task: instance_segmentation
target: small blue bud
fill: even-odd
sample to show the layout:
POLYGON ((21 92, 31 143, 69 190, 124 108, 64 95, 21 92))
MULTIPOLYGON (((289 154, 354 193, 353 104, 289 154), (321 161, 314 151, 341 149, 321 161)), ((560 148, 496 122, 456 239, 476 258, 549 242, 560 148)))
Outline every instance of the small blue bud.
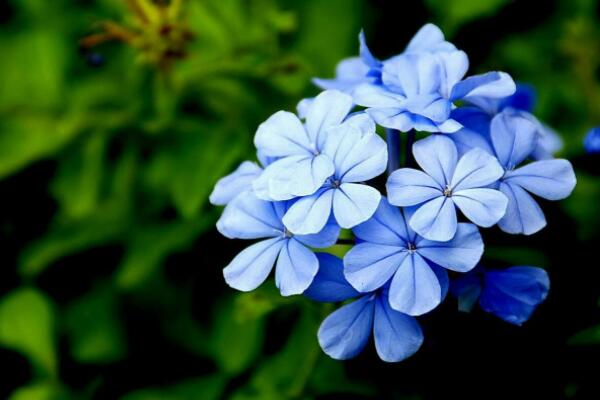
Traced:
POLYGON ((586 135, 583 142, 584 146, 586 152, 592 154, 600 153, 600 127, 597 127, 590 130, 586 135))

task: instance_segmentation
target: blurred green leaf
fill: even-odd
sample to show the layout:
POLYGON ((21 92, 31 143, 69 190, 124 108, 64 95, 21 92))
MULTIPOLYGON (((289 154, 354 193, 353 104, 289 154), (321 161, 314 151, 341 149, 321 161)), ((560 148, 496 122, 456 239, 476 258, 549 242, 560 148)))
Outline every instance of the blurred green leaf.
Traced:
POLYGON ((85 139, 83 144, 71 150, 62 161, 56 177, 52 183, 51 189, 60 204, 62 213, 69 217, 77 218, 89 214, 95 210, 99 199, 103 172, 104 174, 104 160, 107 143, 107 136, 101 131, 96 131, 85 139))
POLYGON ((547 256, 543 251, 530 248, 514 246, 500 246, 488 245, 485 249, 485 257, 494 260, 499 260, 514 265, 532 265, 540 267, 545 267, 550 264, 547 256))
POLYGON ((261 350, 264 337, 265 321, 264 314, 254 315, 241 311, 241 307, 236 307, 237 303, 229 299, 215 308, 214 319, 210 341, 213 357, 222 371, 232 375, 239 374, 250 366, 261 350))
POLYGON ((579 171, 577 173, 577 185, 571 196, 564 201, 564 206, 569 215, 577 221, 578 227, 578 233, 581 239, 588 239, 597 233, 597 228, 600 221, 600 216, 597 211, 598 200, 600 197, 600 186, 598 183, 598 178, 579 171))
POLYGON ((55 326, 55 318, 53 306, 47 297, 35 289, 29 288, 22 288, 10 293, 0 300, 0 345, 19 351, 26 355, 40 374, 52 376, 56 375, 57 361, 54 332, 55 326))
POLYGON ((432 13, 436 15, 445 33, 450 36, 459 28, 466 23, 475 19, 492 15, 499 9, 504 6, 512 0, 488 0, 484 1, 462 0, 425 0, 425 2, 432 13))
POLYGON ((125 355, 126 347, 124 335, 119 317, 119 310, 116 295, 110 286, 104 285, 78 299, 68 306, 64 313, 64 328, 69 339, 71 355, 77 361, 83 363, 109 363, 119 360, 125 355))
POLYGON ((569 337, 568 343, 571 345, 595 345, 600 344, 600 325, 596 325, 577 333, 570 338, 569 337))
POLYGON ((44 381, 40 382, 37 382, 20 388, 11 393, 9 400, 64 400, 72 398, 68 394, 64 387, 50 381, 44 381))
POLYGON ((127 240, 127 250, 123 261, 116 273, 115 279, 118 286, 122 289, 129 290, 142 284, 161 264, 168 255, 189 247, 199 234, 213 224, 213 218, 203 218, 153 226, 141 227, 133 232, 127 240))
POLYGON ((171 386, 160 388, 151 388, 143 389, 129 393, 121 398, 123 400, 188 400, 193 399, 212 400, 216 400, 220 398, 225 388, 228 379, 223 374, 214 374, 176 384, 171 386))

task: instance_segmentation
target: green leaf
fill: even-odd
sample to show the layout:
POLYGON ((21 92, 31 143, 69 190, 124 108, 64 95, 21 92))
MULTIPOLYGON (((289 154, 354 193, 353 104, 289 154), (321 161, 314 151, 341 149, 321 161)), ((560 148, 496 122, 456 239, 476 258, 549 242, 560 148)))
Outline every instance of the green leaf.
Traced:
POLYGON ((102 178, 104 171, 104 160, 107 143, 107 136, 101 131, 96 131, 82 141, 80 145, 68 152, 60 164, 59 169, 51 185, 51 189, 61 208, 61 212, 68 217, 78 218, 89 214, 95 210, 99 200, 102 178))
POLYGON ((166 257, 174 252, 183 250, 190 246, 200 233, 213 224, 213 218, 201 218, 187 221, 180 221, 169 224, 139 227, 132 233, 127 241, 127 251, 123 261, 116 274, 116 283, 122 289, 129 290, 139 286, 157 270, 166 257))
POLYGON ((425 2, 433 14, 436 15, 442 28, 446 34, 451 35, 459 28, 466 23, 475 19, 492 15, 499 9, 507 4, 512 0, 488 0, 484 1, 462 0, 426 0, 425 2))
POLYGON ((0 300, 0 345, 19 351, 28 357, 40 375, 54 376, 56 374, 57 360, 54 331, 55 327, 55 316, 53 306, 48 298, 38 291, 31 288, 22 288, 10 293, 0 300))
POLYGON ((240 373, 247 369, 260 352, 264 338, 265 324, 264 314, 247 313, 240 307, 236 307, 240 302, 229 299, 219 304, 215 309, 215 315, 210 343, 214 359, 221 369, 228 374, 235 375, 240 373))
POLYGON ((56 383, 51 381, 42 381, 40 382, 36 382, 26 386, 17 389, 10 395, 9 400, 64 400, 72 398, 63 387, 56 383))
POLYGON ((591 327, 580 332, 572 336, 567 342, 571 345, 595 345, 600 344, 600 324, 595 326, 591 327))
POLYGON ((215 374, 175 384, 171 386, 160 388, 150 388, 138 390, 127 394, 121 400, 187 400, 191 399, 216 400, 220 398, 225 388, 227 381, 226 377, 221 374, 215 374))
POLYGON ((126 347, 123 330, 118 315, 118 305, 116 295, 109 285, 100 287, 78 299, 68 306, 64 314, 64 327, 69 340, 71 356, 80 363, 109 363, 119 360, 125 355, 126 347))

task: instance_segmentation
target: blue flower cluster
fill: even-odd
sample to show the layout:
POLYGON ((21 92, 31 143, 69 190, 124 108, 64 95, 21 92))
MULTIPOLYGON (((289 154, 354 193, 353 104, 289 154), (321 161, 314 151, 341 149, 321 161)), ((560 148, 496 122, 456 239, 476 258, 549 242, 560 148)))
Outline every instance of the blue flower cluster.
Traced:
MULTIPOLYGON (((546 226, 546 219, 534 196, 556 201, 569 195, 577 182, 570 162, 552 157, 561 145, 559 137, 530 113, 533 101, 531 88, 516 85, 508 73, 494 72, 467 77, 468 56, 449 42, 435 25, 427 24, 416 34, 403 53, 381 62, 370 53, 362 32, 360 36, 360 56, 340 62, 335 79, 314 79, 315 84, 326 90, 314 98, 299 102, 298 115, 284 111, 277 112, 260 125, 254 138, 259 163, 245 161, 235 172, 219 181, 209 199, 213 204, 226 206, 216 228, 227 238, 258 240, 244 250, 224 269, 225 280, 233 289, 252 291, 264 282, 275 267, 275 283, 283 296, 303 294, 315 301, 345 303, 322 322, 317 338, 325 353, 336 359, 348 359, 360 353, 373 333, 376 350, 382 361, 398 362, 416 353, 423 341, 423 333, 416 318, 435 309, 449 292, 458 298, 460 310, 469 310, 478 302, 482 309, 512 324, 524 323, 547 294, 550 284, 545 270, 521 266, 491 271, 479 265, 485 247, 479 228, 497 226, 506 233, 531 235, 546 226), (417 141, 407 140, 406 159, 416 161, 389 171, 387 148, 398 141, 385 142, 377 132, 377 125, 387 129, 388 138, 402 131, 412 138, 418 130, 424 137, 417 141), (350 230, 355 240, 342 259, 325 252, 315 253, 313 249, 327 249, 337 243, 342 229, 350 230), (376 180, 388 168, 387 184, 383 185, 376 180)), ((389 158, 398 157, 400 149, 389 148, 389 158)))

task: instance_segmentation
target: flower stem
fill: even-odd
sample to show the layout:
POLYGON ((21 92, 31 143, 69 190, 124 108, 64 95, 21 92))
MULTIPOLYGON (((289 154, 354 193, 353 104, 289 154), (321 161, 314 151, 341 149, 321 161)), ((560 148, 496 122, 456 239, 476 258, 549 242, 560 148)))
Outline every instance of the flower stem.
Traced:
POLYGON ((386 129, 386 137, 388 153, 388 175, 400 167, 400 135, 398 130, 390 129, 386 129))
POLYGON ((414 165, 414 158, 413 156, 412 149, 415 139, 416 133, 413 129, 407 133, 407 139, 405 149, 405 167, 413 167, 414 165))

